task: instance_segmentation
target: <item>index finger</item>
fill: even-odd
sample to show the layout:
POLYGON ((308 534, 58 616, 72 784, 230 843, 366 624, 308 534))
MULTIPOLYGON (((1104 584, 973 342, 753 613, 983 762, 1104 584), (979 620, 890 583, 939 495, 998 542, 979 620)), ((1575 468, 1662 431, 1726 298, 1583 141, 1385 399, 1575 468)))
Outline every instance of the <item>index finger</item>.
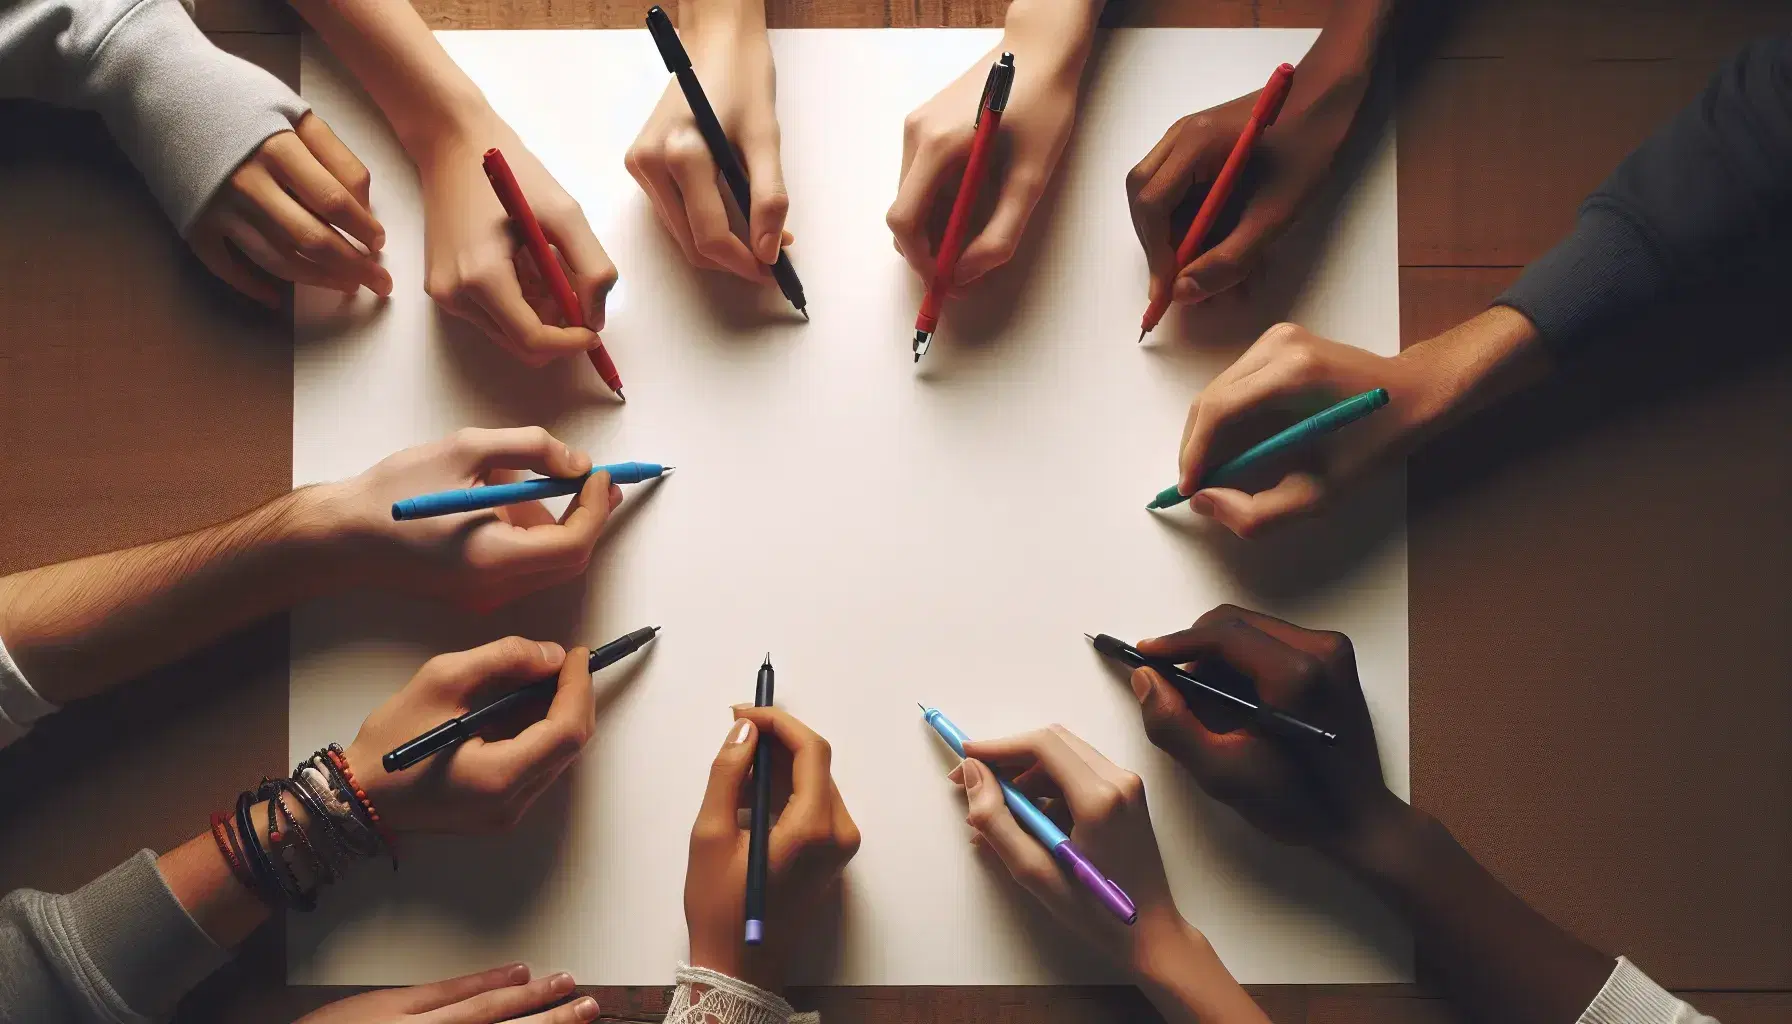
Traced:
POLYGON ((1212 659, 1220 661, 1246 676, 1258 690, 1260 698, 1271 704, 1285 707, 1291 689, 1312 677, 1315 666, 1315 657, 1266 633, 1240 618, 1229 614, 1162 637, 1141 641, 1137 648, 1147 656, 1180 664, 1212 659))
POLYGON ((468 559, 479 565, 517 575, 532 573, 577 564, 588 556, 601 534, 611 509, 609 473, 600 470, 588 477, 563 518, 558 522, 526 526, 515 525, 494 517, 477 530, 468 548, 468 559))
POLYGON ((469 291, 473 300, 499 327, 510 344, 528 361, 537 365, 566 354, 582 353, 591 347, 597 335, 585 327, 563 327, 546 324, 524 298, 513 263, 508 263, 504 272, 491 273, 470 284, 469 291))
POLYGON ((930 283, 934 272, 935 260, 932 243, 927 234, 928 220, 950 163, 949 155, 942 147, 924 146, 919 148, 899 183, 897 195, 886 215, 886 222, 892 233, 899 250, 916 273, 930 283))
POLYGON ((304 207, 359 241, 371 252, 378 251, 384 243, 384 230, 371 213, 343 182, 322 165, 299 136, 282 133, 269 140, 267 148, 271 172, 278 181, 292 191, 304 207))
POLYGON ((1043 729, 1004 738, 964 743, 965 756, 988 762, 992 760, 1003 761, 1030 755, 1058 785, 1064 795, 1074 817, 1097 817, 1110 806, 1111 784, 1104 779, 1053 730, 1043 729))
POLYGON ((806 815, 829 812, 833 797, 833 781, 831 777, 831 746, 828 741, 787 712, 774 706, 760 707, 738 707, 734 709, 736 717, 752 721, 759 731, 760 743, 770 733, 792 756, 791 778, 792 782, 791 808, 806 815))
POLYGON ((486 742, 477 750, 480 756, 500 759, 512 767, 512 775, 524 775, 536 768, 561 762, 560 767, 577 755, 595 730, 595 694, 588 671, 589 649, 575 648, 567 653, 558 675, 554 696, 543 718, 527 726, 513 738, 486 742))

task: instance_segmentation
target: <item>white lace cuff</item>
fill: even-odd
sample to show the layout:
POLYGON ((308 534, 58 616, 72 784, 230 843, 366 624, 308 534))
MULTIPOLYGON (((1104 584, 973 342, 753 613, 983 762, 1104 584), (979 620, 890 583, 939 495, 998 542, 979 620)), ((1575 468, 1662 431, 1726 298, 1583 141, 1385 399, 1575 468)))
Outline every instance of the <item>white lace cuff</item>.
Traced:
POLYGON ((742 981, 709 969, 680 964, 675 975, 676 986, 664 1024, 819 1024, 820 1018, 818 1013, 796 1013, 783 998, 742 981))

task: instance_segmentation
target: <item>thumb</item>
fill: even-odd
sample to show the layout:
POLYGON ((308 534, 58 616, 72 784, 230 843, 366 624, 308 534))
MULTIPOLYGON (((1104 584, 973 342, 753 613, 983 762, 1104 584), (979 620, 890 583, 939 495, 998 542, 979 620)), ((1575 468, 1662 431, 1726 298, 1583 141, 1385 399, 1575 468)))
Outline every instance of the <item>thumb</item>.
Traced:
POLYGON ((757 726, 750 719, 742 718, 734 722, 712 764, 708 782, 696 823, 696 831, 716 835, 732 833, 738 830, 736 809, 739 805, 739 797, 754 759, 759 732, 757 726))
POLYGON ((775 123, 758 131, 742 151, 750 181, 749 248, 760 263, 769 265, 777 261, 789 205, 789 199, 781 169, 779 131, 775 123))
POLYGON ((1263 251, 1285 226, 1285 219, 1277 209, 1260 202, 1254 202, 1246 208, 1234 230, 1200 254, 1177 274, 1173 285, 1172 300, 1182 303, 1200 302, 1241 283, 1261 259, 1263 251))
POLYGON ((1180 692, 1152 667, 1142 667, 1134 671, 1130 678, 1131 687, 1140 704, 1142 722, 1147 736, 1153 744, 1167 753, 1201 780, 1216 771, 1221 739, 1204 725, 1192 714, 1180 692))
POLYGON ((1213 487, 1196 492, 1191 498, 1190 507, 1198 514, 1215 519, 1241 538, 1248 538, 1314 509, 1323 498, 1323 489, 1318 478, 1310 473, 1291 473, 1269 489, 1253 494, 1231 488, 1213 487))

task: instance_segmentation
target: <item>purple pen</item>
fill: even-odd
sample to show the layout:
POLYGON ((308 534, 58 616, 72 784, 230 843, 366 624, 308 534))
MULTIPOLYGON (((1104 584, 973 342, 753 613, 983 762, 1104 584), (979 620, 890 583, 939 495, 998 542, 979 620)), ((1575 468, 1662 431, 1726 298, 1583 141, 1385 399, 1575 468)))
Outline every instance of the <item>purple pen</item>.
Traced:
MULTIPOLYGON (((1129 925, 1137 921, 1136 907, 1126 893, 1097 869, 1054 822, 1029 799, 1006 781, 998 778, 1006 804, 1020 824, 1051 851, 1054 857, 1118 917, 1129 925)), ((963 745, 969 738, 938 710, 922 706, 925 719, 960 757, 965 757, 963 745)))

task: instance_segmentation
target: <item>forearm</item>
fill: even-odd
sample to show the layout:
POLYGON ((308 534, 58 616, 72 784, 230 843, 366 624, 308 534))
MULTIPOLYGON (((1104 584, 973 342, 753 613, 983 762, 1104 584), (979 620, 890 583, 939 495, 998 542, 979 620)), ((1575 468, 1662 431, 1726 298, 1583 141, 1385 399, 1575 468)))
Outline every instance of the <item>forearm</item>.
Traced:
POLYGON ((1553 362, 1535 327, 1524 315, 1508 307, 1496 306, 1453 328, 1401 351, 1395 361, 1411 371, 1415 394, 1408 396, 1417 406, 1416 421, 1423 424, 1422 437, 1430 437, 1507 396, 1536 384, 1552 372, 1553 362))
POLYGON ((1095 31, 1105 0, 1015 0, 1008 8, 1004 23, 1004 36, 1001 48, 1015 52, 1017 66, 1023 68, 1045 67, 1047 73, 1064 74, 1080 77, 1093 45, 1095 31))
POLYGON ((313 27, 381 109, 412 161, 423 163, 449 136, 479 133, 483 124, 497 121, 483 93, 446 52, 407 0, 290 0, 293 7, 313 27))
POLYGON ((1453 1000, 1475 1020, 1573 1024, 1612 972, 1613 960, 1554 925, 1504 886, 1457 843, 1445 827, 1430 816, 1402 805, 1400 810, 1385 815, 1383 821, 1337 851, 1339 859, 1407 920, 1419 945, 1453 1000))
POLYGON ((176 538, 30 570, 0 578, 0 634, 23 675, 44 699, 60 704, 92 694, 172 660, 224 634, 328 588, 336 572, 321 535, 322 512, 313 506, 314 493, 301 489, 241 517, 176 538))
POLYGON ((1138 942, 1132 967, 1142 991, 1170 1024, 1263 1024, 1266 1020, 1261 1010, 1227 970, 1204 935, 1173 911, 1156 914, 1145 912, 1136 924, 1138 942))

